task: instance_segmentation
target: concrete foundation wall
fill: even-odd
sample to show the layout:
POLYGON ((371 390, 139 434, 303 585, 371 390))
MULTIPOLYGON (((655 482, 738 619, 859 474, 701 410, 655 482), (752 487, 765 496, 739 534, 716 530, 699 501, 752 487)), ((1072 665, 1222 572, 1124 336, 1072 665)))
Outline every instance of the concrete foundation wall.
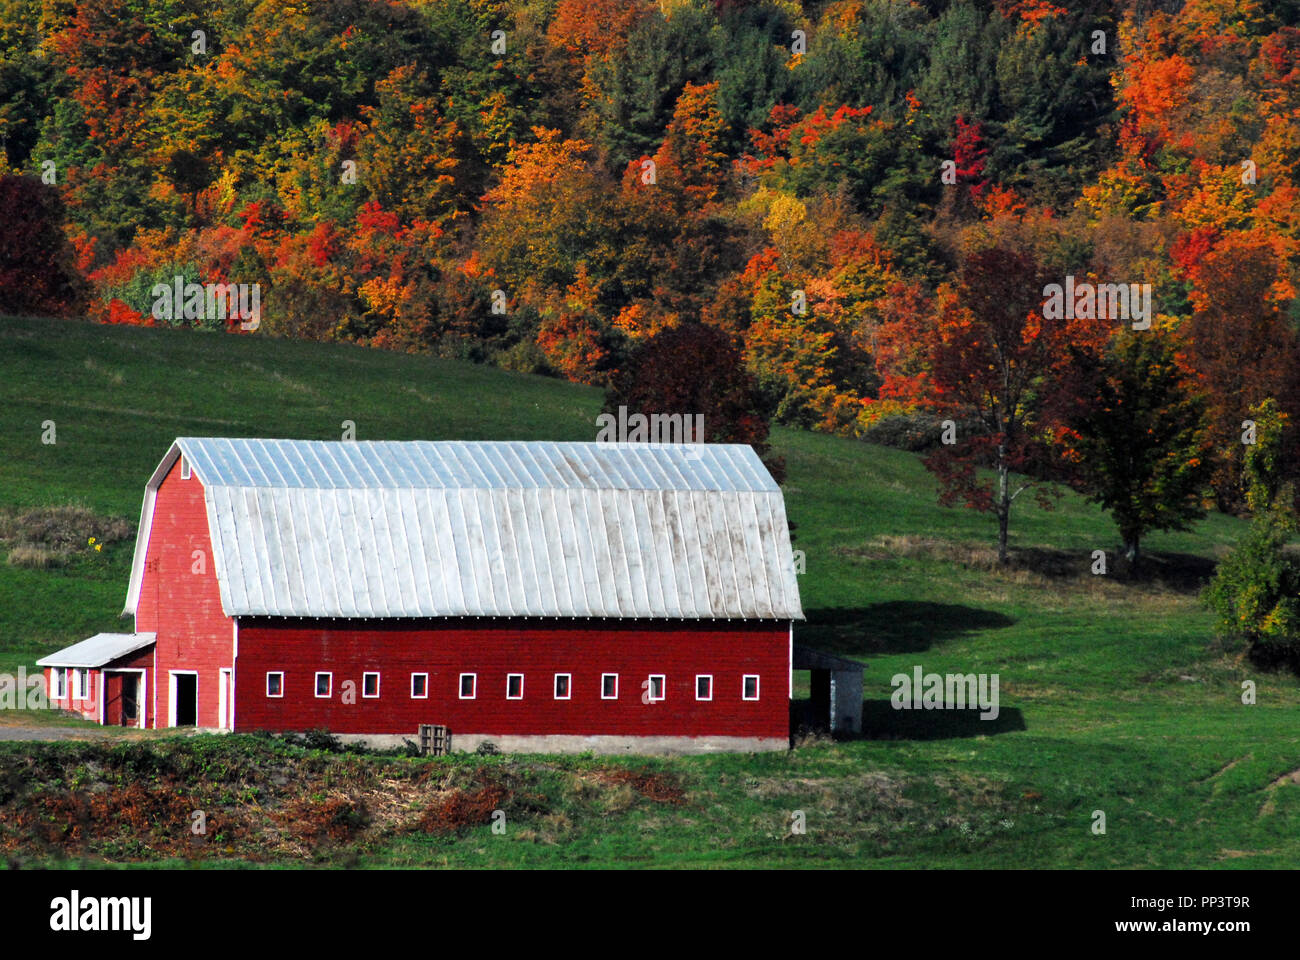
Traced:
MULTIPOLYGON (((559 735, 497 735, 452 733, 452 749, 457 752, 474 752, 485 740, 495 744, 502 753, 579 753, 588 751, 608 755, 673 755, 723 752, 744 753, 787 750, 790 744, 786 738, 732 737, 724 736, 683 737, 679 736, 559 735)), ((418 736, 414 733, 408 735, 376 734, 337 734, 342 742, 359 742, 371 747, 382 749, 401 747, 404 741, 418 742, 418 736)))

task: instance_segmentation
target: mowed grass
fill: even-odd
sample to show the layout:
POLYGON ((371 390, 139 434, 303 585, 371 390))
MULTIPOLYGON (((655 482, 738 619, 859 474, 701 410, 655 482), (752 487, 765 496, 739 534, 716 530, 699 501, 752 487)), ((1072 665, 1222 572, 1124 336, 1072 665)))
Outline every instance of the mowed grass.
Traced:
MULTIPOLYGON (((990 569, 991 517, 936 505, 934 481, 912 454, 832 437, 776 428, 773 445, 788 461, 787 506, 807 568, 800 581, 807 623, 796 626, 797 641, 864 661, 867 737, 849 742, 809 741, 785 755, 690 757, 648 762, 684 784, 686 803, 670 804, 637 795, 597 803, 559 774, 570 760, 506 758, 524 781, 547 784, 499 836, 483 824, 444 835, 397 834, 358 839, 342 862, 370 865, 524 866, 1295 867, 1300 860, 1300 685, 1292 675, 1260 673, 1215 640, 1196 591, 1245 525, 1214 514, 1191 531, 1150 537, 1150 577, 1138 581, 1089 573, 1094 549, 1114 554, 1118 539, 1107 516, 1070 493, 1048 512, 1022 497, 1011 522, 1017 562, 1007 571, 990 569), (926 672, 998 674, 1001 716, 982 722, 974 712, 892 710, 890 677, 920 665, 926 672), (1256 704, 1242 704, 1242 681, 1254 682, 1256 704)), ((144 483, 175 436, 203 434, 337 439, 350 419, 359 439, 594 439, 600 391, 466 364, 331 345, 9 318, 0 320, 0 510, 79 502, 102 515, 138 518, 144 483), (55 421, 57 443, 42 444, 43 422, 55 421)), ((129 629, 121 619, 132 545, 125 542, 44 571, 0 564, 0 669, 8 670, 98 630, 129 629)), ((590 760, 615 770, 630 761, 590 760)))

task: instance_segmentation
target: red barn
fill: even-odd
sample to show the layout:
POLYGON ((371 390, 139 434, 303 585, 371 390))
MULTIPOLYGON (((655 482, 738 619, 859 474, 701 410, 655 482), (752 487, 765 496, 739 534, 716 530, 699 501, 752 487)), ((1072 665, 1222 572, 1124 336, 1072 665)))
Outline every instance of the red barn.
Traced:
POLYGON ((43 659, 52 699, 107 724, 299 731, 319 728, 382 745, 413 738, 422 723, 447 726, 455 749, 471 749, 488 739, 504 750, 636 752, 785 749, 789 741, 793 621, 802 617, 782 493, 753 450, 743 445, 504 442, 337 442, 181 437, 148 480, 125 612, 135 617, 135 633, 98 635, 43 659))

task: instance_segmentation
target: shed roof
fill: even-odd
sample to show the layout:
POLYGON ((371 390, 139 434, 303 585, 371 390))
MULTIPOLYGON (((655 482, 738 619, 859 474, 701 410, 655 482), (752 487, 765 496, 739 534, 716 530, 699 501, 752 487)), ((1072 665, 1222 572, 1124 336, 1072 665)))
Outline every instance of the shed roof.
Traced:
POLYGON ((156 641, 156 633, 99 633, 87 639, 37 660, 37 665, 45 667, 100 667, 152 644, 156 641))
POLYGON ((126 612, 135 612, 155 490, 181 453, 202 482, 222 605, 226 615, 352 618, 481 616, 801 619, 782 493, 753 450, 747 445, 420 441, 344 442, 180 437, 149 482, 126 612))
POLYGON ((865 665, 860 662, 851 660, 798 644, 794 644, 792 652, 792 669, 827 670, 834 672, 855 672, 860 673, 865 669, 865 665))

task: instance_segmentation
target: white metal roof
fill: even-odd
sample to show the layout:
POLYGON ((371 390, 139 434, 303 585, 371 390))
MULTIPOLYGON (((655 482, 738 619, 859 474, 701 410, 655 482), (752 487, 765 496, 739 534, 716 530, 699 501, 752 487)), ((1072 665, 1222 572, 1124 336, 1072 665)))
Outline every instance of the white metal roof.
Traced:
POLYGON ((782 494, 754 451, 745 445, 417 441, 341 442, 180 437, 149 481, 126 612, 136 609, 156 487, 182 452, 203 486, 223 610, 230 616, 341 617, 356 618, 477 616, 802 619, 782 494))
POLYGON ((156 641, 156 633, 99 633, 87 639, 37 660, 37 665, 52 667, 99 667, 150 645, 156 641))

